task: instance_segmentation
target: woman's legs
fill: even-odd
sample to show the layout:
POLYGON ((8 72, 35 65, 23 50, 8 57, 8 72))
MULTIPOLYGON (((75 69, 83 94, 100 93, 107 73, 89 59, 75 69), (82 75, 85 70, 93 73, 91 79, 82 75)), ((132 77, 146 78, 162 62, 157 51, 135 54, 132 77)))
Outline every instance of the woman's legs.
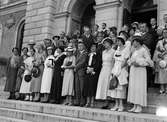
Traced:
POLYGON ((85 107, 89 107, 90 105, 91 98, 89 97, 87 97, 86 103, 85 107))
POLYGON ((116 111, 118 109, 119 105, 119 100, 117 99, 115 99, 115 103, 114 107, 109 110, 114 111, 116 111))
POLYGON ((92 95, 91 100, 90 107, 94 107, 94 103, 95 97, 93 96, 92 95))
POLYGON ((166 85, 162 84, 160 86, 160 94, 163 94, 165 91, 165 86, 166 85))
POLYGON ((123 101, 122 99, 118 99, 119 103, 119 104, 118 108, 119 107, 118 111, 120 111, 120 112, 124 110, 123 101))

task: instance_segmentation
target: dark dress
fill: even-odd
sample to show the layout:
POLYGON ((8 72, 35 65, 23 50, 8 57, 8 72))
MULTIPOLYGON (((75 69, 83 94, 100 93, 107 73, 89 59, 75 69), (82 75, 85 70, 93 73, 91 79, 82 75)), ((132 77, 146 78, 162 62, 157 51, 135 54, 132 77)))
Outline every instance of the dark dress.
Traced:
POLYGON ((24 72, 24 68, 22 67, 24 67, 24 63, 22 62, 29 56, 27 55, 22 55, 21 58, 20 64, 21 64, 18 70, 17 77, 16 81, 15 92, 19 92, 20 90, 21 85, 24 72))
POLYGON ((9 59, 7 65, 7 69, 6 76, 7 78, 5 87, 4 91, 14 93, 15 91, 16 80, 17 76, 17 72, 19 67, 20 62, 20 58, 18 55, 17 58, 14 59, 14 62, 15 66, 12 66, 11 62, 12 58, 11 56, 9 59))
POLYGON ((61 93, 62 89, 63 77, 63 69, 61 67, 66 56, 67 55, 63 55, 61 56, 54 62, 55 64, 54 69, 54 73, 52 82, 51 86, 50 99, 55 101, 56 103, 60 103, 61 101, 61 93))
POLYGON ((96 94, 97 84, 100 71, 101 67, 100 69, 100 62, 99 58, 100 60, 100 55, 96 54, 94 54, 92 58, 92 61, 90 66, 89 63, 90 55, 88 56, 87 65, 88 63, 87 67, 91 68, 95 68, 94 69, 95 74, 94 75, 89 73, 89 75, 87 72, 86 77, 86 79, 84 85, 84 96, 87 97, 94 97, 96 94))

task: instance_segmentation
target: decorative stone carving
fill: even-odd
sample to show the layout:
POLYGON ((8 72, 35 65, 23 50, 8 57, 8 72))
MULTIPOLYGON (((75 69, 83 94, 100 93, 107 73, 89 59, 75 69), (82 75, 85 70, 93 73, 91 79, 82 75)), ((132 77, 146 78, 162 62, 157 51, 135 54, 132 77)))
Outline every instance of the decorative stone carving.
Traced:
POLYGON ((6 27, 9 29, 13 27, 15 25, 16 21, 13 15, 10 15, 8 19, 5 24, 5 28, 6 27))

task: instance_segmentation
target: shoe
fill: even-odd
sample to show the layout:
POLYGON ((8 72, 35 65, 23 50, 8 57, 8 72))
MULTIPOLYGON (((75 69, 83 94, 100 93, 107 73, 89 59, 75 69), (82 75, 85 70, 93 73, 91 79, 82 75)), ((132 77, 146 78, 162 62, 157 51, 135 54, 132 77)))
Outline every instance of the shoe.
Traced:
POLYGON ((134 111, 134 113, 141 113, 142 111, 142 107, 138 106, 134 111))
POLYGON ((68 106, 73 106, 73 103, 69 103, 68 106))
POLYGON ((165 92, 165 90, 160 90, 159 92, 160 94, 164 94, 165 92))
POLYGON ((33 101, 35 102, 39 102, 40 100, 40 93, 36 93, 34 98, 33 101))
POLYGON ((88 103, 83 107, 87 107, 85 108, 90 107, 90 104, 88 103))
POLYGON ((29 99, 32 103, 33 100, 33 96, 31 95, 29 99))
POLYGON ((30 96, 28 95, 27 94, 24 100, 25 101, 29 101, 30 100, 30 96))
POLYGON ((114 107, 109 110, 113 111, 117 111, 119 108, 115 106, 116 107, 114 107))
POLYGON ((132 109, 128 110, 128 112, 134 112, 136 109, 135 105, 132 109))
POLYGON ((94 108, 94 103, 91 103, 90 106, 92 108, 94 108))
POLYGON ((109 106, 107 105, 105 106, 103 106, 102 109, 109 109, 109 106))
POLYGON ((52 104, 56 103, 56 100, 51 99, 51 100, 48 102, 52 104))
POLYGON ((117 111, 119 112, 123 112, 124 110, 123 106, 122 108, 121 106, 120 109, 119 107, 117 111))

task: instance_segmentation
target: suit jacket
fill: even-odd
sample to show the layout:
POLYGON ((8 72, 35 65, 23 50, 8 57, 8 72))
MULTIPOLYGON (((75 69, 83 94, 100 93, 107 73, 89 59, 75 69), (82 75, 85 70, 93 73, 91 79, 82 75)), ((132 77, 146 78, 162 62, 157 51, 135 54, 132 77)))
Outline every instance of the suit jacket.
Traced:
POLYGON ((89 65, 89 60, 90 56, 88 56, 87 61, 87 67, 94 68, 95 73, 98 74, 100 73, 101 67, 101 60, 100 59, 101 57, 97 52, 94 56, 93 54, 92 61, 91 65, 89 65))
POLYGON ((152 34, 151 34, 148 32, 146 33, 142 36, 143 42, 148 48, 148 50, 149 48, 152 56, 154 52, 154 45, 156 44, 153 44, 157 42, 154 41, 153 35, 152 37, 152 34))
POLYGON ((77 50, 76 61, 76 72, 83 71, 85 72, 86 68, 87 58, 87 51, 82 52, 82 54, 78 51, 77 50))
POLYGON ((95 39, 91 34, 88 39, 84 34, 82 37, 84 45, 86 46, 87 51, 90 51, 90 49, 92 45, 95 41, 95 39))

